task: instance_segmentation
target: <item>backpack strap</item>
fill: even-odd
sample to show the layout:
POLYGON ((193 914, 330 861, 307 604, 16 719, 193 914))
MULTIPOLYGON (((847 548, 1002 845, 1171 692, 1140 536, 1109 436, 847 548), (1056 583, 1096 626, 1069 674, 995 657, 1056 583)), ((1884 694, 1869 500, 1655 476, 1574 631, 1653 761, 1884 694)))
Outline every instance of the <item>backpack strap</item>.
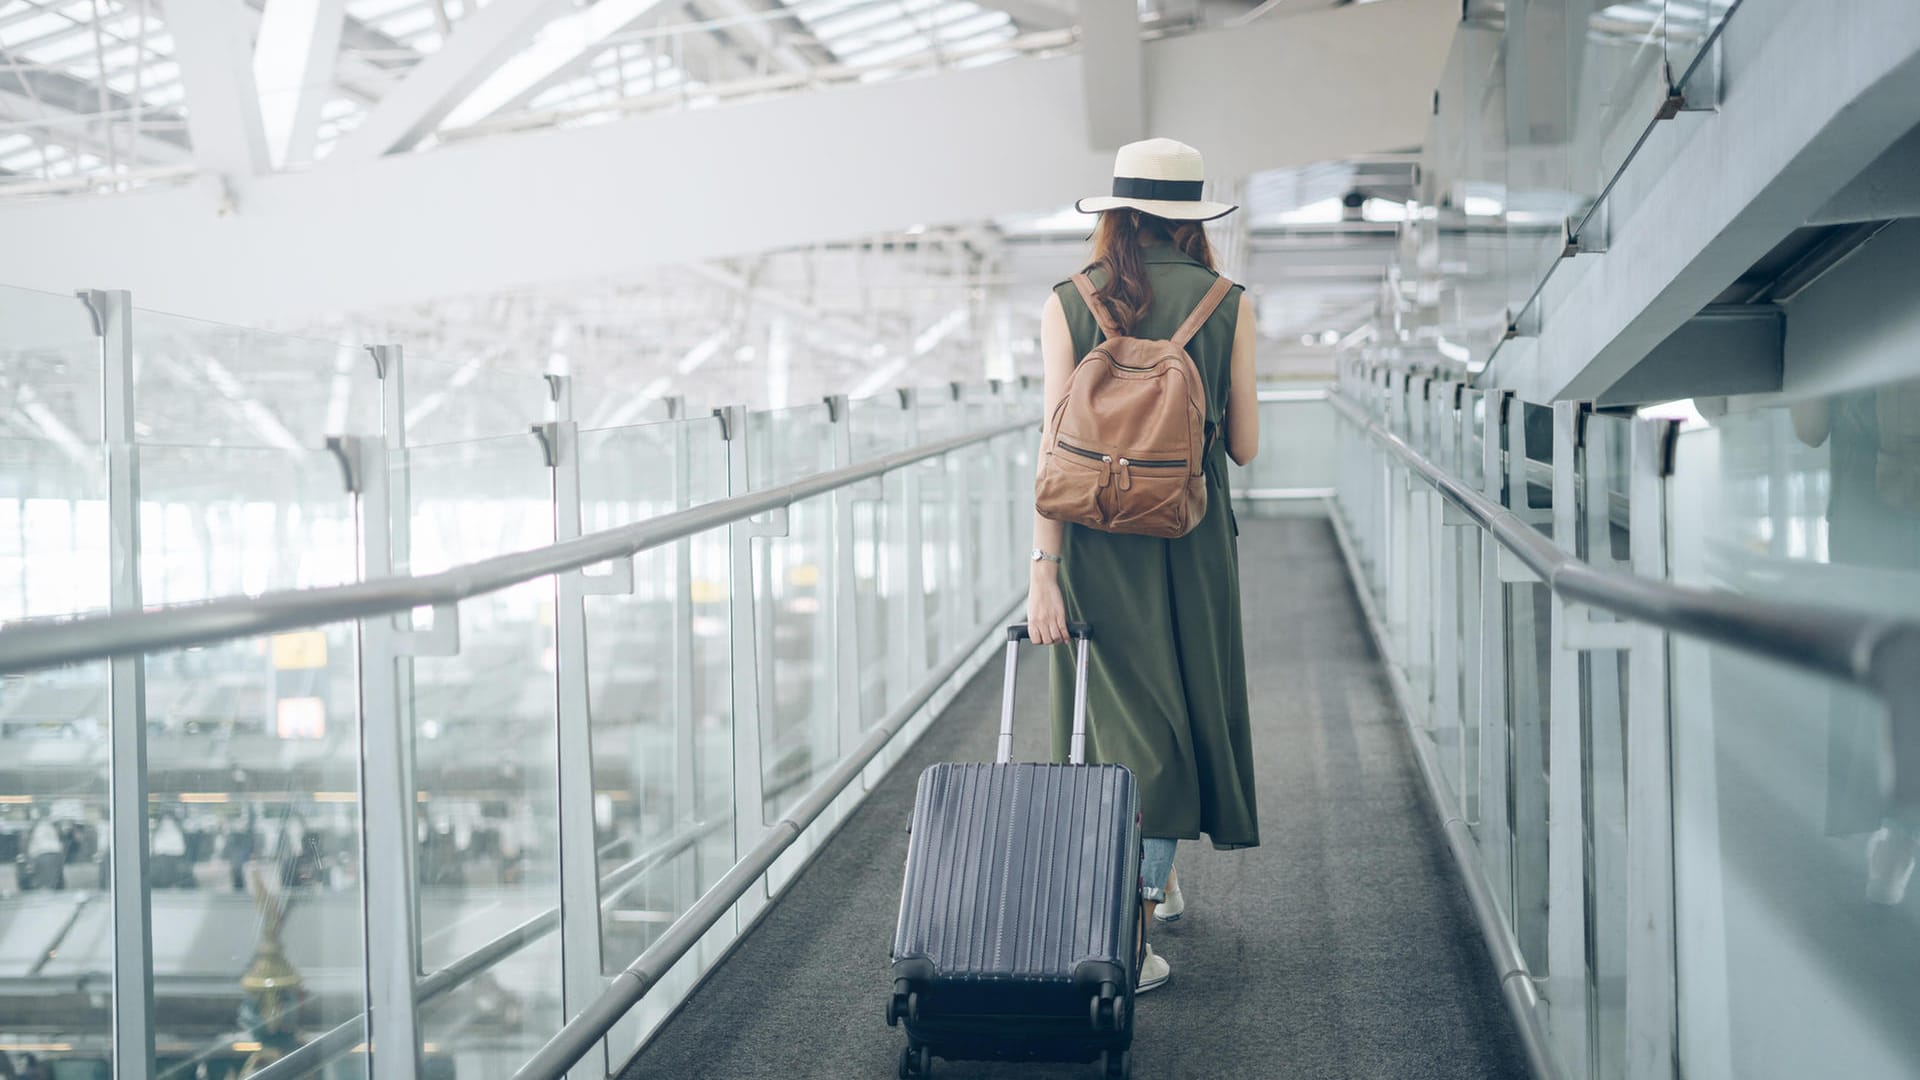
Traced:
POLYGON ((1108 309, 1098 298, 1097 291, 1090 277, 1084 273, 1074 273, 1071 278, 1082 298, 1092 314, 1102 334, 1109 339, 1119 338, 1124 336, 1113 320, 1108 309))
POLYGON ((1218 276, 1212 286, 1181 325, 1170 340, 1175 347, 1184 349, 1191 338, 1199 331, 1231 289, 1234 283, 1224 276, 1218 276))

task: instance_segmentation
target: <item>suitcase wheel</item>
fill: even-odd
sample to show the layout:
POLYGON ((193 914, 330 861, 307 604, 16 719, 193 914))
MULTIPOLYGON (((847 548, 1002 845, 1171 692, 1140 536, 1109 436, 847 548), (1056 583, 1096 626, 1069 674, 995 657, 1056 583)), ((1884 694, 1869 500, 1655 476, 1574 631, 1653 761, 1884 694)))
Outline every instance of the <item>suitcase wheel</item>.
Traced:
POLYGON ((1118 989, 1114 983, 1102 983, 1099 995, 1090 999, 1090 1020, 1092 1028, 1096 1031, 1109 1030, 1118 1030, 1122 1027, 1120 1010, 1123 1007, 1118 989))
POLYGON ((913 1016, 915 1001, 906 979, 897 980, 887 1010, 887 1022, 889 1026, 897 1026, 902 1018, 918 1019, 913 1016))
POLYGON ((1117 1051, 1108 1050, 1103 1053, 1101 1059, 1103 1074, 1109 1080, 1129 1080, 1131 1073, 1131 1054, 1129 1050, 1117 1051))
POLYGON ((911 1077, 930 1075, 932 1068, 932 1053, 929 1045, 923 1044, 910 1044, 903 1048, 899 1059, 898 1074, 901 1080, 907 1080, 911 1077))

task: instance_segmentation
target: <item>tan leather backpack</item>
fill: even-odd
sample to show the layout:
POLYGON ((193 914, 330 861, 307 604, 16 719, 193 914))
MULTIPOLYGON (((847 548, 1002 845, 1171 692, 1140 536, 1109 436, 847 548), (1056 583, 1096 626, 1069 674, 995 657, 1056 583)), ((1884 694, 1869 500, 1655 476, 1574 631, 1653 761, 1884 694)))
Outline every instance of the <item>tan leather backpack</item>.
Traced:
POLYGON ((1105 337, 1076 366, 1048 425, 1036 487, 1036 510, 1045 517, 1107 531, 1171 538, 1184 536, 1199 524, 1207 510, 1207 487, 1203 469, 1209 441, 1205 390, 1200 373, 1185 348, 1233 285, 1220 276, 1170 340, 1146 340, 1122 335, 1084 272, 1072 278, 1105 337))

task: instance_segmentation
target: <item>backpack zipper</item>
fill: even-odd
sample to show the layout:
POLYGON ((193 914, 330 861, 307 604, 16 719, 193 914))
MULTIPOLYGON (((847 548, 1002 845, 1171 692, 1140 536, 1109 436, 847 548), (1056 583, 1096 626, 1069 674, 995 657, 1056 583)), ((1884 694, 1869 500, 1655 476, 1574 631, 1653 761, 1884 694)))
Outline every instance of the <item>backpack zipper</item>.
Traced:
MULTIPOLYGON (((1147 460, 1120 458, 1117 462, 1124 466, 1159 468, 1186 468, 1189 463, 1184 459, 1147 460)), ((1075 446, 1056 439, 1056 444, 1059 448, 1082 457, 1110 464, 1114 460, 1109 456, 1075 446)))

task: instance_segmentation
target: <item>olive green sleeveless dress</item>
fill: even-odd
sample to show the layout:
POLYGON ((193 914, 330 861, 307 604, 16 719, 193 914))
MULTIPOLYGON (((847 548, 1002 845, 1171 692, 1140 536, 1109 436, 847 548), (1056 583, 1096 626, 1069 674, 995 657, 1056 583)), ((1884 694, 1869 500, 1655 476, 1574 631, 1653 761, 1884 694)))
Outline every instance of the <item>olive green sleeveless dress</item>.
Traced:
MULTIPOLYGON (((1255 846, 1259 840, 1241 619, 1236 533, 1228 492, 1225 438, 1215 435, 1204 466, 1208 489, 1208 513, 1192 533, 1176 539, 1112 533, 1066 524, 1060 577, 1069 619, 1091 621, 1095 634, 1089 677, 1087 757, 1090 762, 1126 765, 1136 774, 1141 794, 1144 836, 1196 840, 1203 832, 1221 849, 1255 846)), ((1144 252, 1154 300, 1132 334, 1143 339, 1169 339, 1219 276, 1173 247, 1155 246, 1144 252)), ((1208 419, 1220 433, 1226 409, 1231 354, 1241 293, 1236 285, 1187 346, 1206 387, 1208 419)), ((1052 744, 1055 761, 1065 761, 1070 739, 1074 671, 1069 649, 1056 648, 1052 660, 1052 744)), ((1095 320, 1070 280, 1055 287, 1070 328, 1076 357, 1083 357, 1102 337, 1095 320)))

